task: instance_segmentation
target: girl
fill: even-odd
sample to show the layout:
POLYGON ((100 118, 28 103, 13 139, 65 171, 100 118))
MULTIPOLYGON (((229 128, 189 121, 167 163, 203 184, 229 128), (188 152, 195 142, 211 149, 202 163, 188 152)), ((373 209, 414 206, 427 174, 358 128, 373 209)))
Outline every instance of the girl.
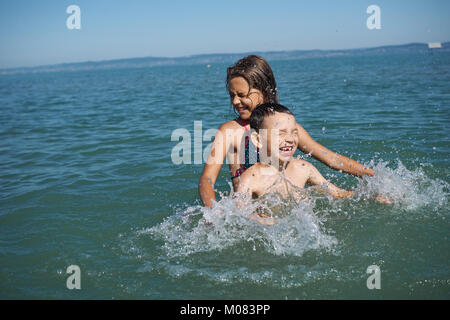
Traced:
MULTIPOLYGON (((249 119, 254 109, 259 105, 266 102, 279 103, 275 78, 269 65, 261 56, 251 55, 240 60, 227 70, 226 86, 228 90, 233 107, 239 113, 239 117, 220 126, 214 140, 210 153, 199 182, 199 192, 204 205, 211 207, 215 199, 214 185, 224 162, 225 157, 228 156, 231 176, 234 190, 238 190, 239 182, 239 177, 249 166, 249 119)), ((304 128, 297 123, 298 139, 298 148, 303 152, 308 154, 335 170, 341 170, 347 173, 358 176, 368 175, 373 176, 373 170, 365 167, 359 163, 347 157, 334 153, 311 138, 304 128)))

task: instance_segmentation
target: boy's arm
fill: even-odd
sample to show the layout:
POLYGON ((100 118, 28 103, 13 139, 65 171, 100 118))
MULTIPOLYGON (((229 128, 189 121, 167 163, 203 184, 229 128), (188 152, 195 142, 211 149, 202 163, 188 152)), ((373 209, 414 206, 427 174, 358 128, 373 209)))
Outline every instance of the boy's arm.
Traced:
POLYGON ((257 179, 257 175, 253 172, 255 168, 252 166, 239 176, 234 179, 239 179, 238 187, 235 195, 239 197, 237 204, 238 207, 246 207, 247 202, 251 200, 255 191, 255 186, 257 186, 257 183, 255 183, 255 179, 257 179))
POLYGON ((248 169, 247 172, 245 172, 240 176, 234 179, 240 179, 238 187, 237 192, 244 195, 247 199, 247 197, 251 197, 253 191, 251 183, 251 180, 247 173, 248 173, 248 169))
MULTIPOLYGON (((240 177, 240 180, 237 192, 243 194, 243 200, 238 200, 237 205, 239 207, 244 207, 249 200, 255 195, 259 195, 261 191, 260 188, 261 184, 259 180, 260 174, 257 172, 256 167, 253 166, 245 171, 240 177)), ((264 225, 272 225, 275 223, 274 219, 267 216, 263 216, 255 211, 249 217, 250 220, 256 221, 264 225)))
POLYGON ((307 182, 310 185, 316 185, 321 186, 330 193, 333 197, 338 198, 342 198, 349 197, 353 196, 354 192, 352 191, 348 191, 340 188, 336 186, 324 178, 316 168, 311 164, 309 164, 309 176, 307 182))
MULTIPOLYGON (((339 188, 330 182, 326 180, 314 166, 310 163, 310 175, 308 179, 307 183, 311 185, 316 185, 323 186, 325 191, 326 189, 333 197, 338 198, 352 197, 355 193, 353 191, 349 191, 339 188)), ((385 204, 392 204, 394 200, 388 196, 378 194, 373 197, 375 201, 385 204)))
POLYGON ((298 148, 303 152, 307 154, 311 152, 311 156, 325 164, 331 168, 335 170, 342 170, 342 171, 353 175, 362 177, 364 175, 374 176, 373 170, 364 166, 356 161, 342 155, 340 155, 328 149, 313 139, 311 137, 302 126, 297 123, 297 125, 299 140, 298 148))

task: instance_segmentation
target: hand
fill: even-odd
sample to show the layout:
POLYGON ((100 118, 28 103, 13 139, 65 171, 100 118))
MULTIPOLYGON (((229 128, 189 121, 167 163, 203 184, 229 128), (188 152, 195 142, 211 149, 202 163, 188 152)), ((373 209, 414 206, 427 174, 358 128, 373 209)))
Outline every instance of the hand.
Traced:
POLYGON ((251 220, 256 221, 264 225, 274 225, 275 223, 275 219, 268 216, 268 215, 260 213, 261 214, 259 214, 255 212, 251 214, 249 218, 251 220))
POLYGON ((391 197, 379 194, 378 194, 374 196, 374 200, 380 203, 387 204, 391 204, 393 203, 393 199, 391 197))

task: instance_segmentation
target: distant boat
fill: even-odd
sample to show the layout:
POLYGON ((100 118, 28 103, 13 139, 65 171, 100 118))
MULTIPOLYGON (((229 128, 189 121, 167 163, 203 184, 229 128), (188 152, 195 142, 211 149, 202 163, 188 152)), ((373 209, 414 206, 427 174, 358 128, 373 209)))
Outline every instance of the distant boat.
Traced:
POLYGON ((442 48, 442 44, 439 42, 430 42, 429 44, 428 42, 428 47, 429 49, 433 49, 442 48))

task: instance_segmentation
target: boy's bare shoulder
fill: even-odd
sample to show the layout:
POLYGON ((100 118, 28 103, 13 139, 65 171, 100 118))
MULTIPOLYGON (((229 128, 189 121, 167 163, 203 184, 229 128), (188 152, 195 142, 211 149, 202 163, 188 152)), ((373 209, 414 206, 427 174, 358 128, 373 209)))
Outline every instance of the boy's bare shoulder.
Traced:
POLYGON ((259 162, 257 163, 256 163, 246 170, 244 172, 241 176, 242 178, 246 178, 249 179, 253 177, 259 177, 262 173, 266 173, 267 170, 274 170, 272 166, 259 162))
POLYGON ((291 165, 296 169, 307 169, 314 168, 314 166, 310 163, 307 161, 299 159, 293 159, 290 161, 290 165, 291 165))
POLYGON ((266 164, 259 162, 258 162, 246 170, 244 172, 241 176, 241 182, 251 185, 253 183, 258 184, 260 180, 261 180, 263 176, 265 177, 276 174, 278 172, 270 165, 266 164))
POLYGON ((240 178, 239 189, 244 190, 249 189, 253 192, 257 194, 261 192, 264 188, 265 183, 263 183, 267 177, 272 175, 277 172, 273 167, 267 164, 261 163, 258 162, 243 172, 240 178))

